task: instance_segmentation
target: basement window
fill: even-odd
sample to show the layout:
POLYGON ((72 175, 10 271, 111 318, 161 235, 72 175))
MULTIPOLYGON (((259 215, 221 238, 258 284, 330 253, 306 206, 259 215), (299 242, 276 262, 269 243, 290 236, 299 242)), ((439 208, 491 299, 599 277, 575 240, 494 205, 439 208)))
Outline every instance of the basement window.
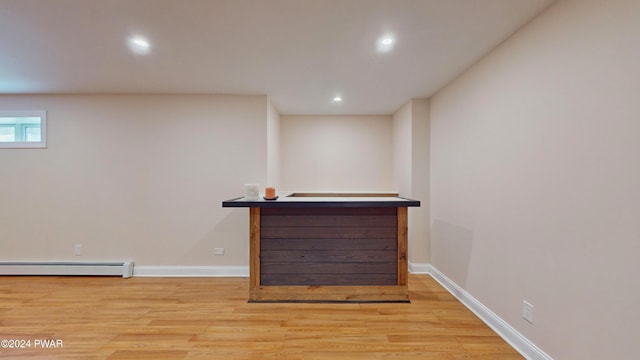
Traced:
POLYGON ((0 111, 0 148, 46 148, 46 111, 0 111))

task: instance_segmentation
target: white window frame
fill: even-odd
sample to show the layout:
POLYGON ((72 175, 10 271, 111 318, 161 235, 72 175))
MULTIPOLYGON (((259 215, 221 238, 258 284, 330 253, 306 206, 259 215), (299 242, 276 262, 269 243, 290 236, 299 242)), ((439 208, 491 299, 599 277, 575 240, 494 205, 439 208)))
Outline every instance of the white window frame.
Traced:
POLYGON ((40 124, 41 138, 39 142, 0 142, 0 149, 13 148, 47 148, 47 131, 46 110, 0 110, 0 117, 40 117, 40 124))

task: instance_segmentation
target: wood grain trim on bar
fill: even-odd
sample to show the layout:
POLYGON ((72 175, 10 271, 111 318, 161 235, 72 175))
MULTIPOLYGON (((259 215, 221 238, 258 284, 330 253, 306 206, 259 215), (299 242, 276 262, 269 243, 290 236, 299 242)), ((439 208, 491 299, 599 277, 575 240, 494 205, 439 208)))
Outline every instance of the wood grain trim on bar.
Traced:
POLYGON ((263 273, 261 280, 263 286, 294 286, 298 285, 303 286, 305 285, 310 286, 316 285, 323 286, 357 286, 396 285, 397 279, 395 273, 391 274, 361 274, 356 278, 348 276, 336 276, 336 274, 286 274, 286 277, 279 273, 278 276, 268 276, 263 273))
POLYGON ((293 274, 334 274, 337 276, 351 276, 356 278, 362 274, 393 274, 396 270, 396 264, 388 262, 352 262, 334 263, 319 261, 313 262, 261 262, 261 273, 263 277, 266 274, 272 275, 275 274, 293 274))
POLYGON ((381 239, 295 239, 261 239, 260 247, 262 252, 267 251, 296 251, 300 250, 307 251, 338 250, 355 250, 359 251, 376 250, 389 250, 396 253, 397 247, 397 241, 395 238, 381 239))
POLYGON ((397 217, 395 213, 392 215, 372 215, 368 216, 356 215, 293 215, 267 216, 262 216, 261 223, 261 228, 272 227, 312 227, 316 226, 331 227, 394 227, 397 225, 397 217))
POLYGON ((255 208, 250 208, 250 292, 259 287, 260 285, 260 236, 260 208, 255 208))
POLYGON ((396 207, 337 207, 309 207, 301 208, 291 207, 269 208, 262 208, 261 216, 265 217, 270 216, 349 216, 363 216, 380 215, 397 216, 396 207))
POLYGON ((397 207, 398 217, 397 232, 398 250, 397 270, 398 286, 407 286, 408 266, 408 212, 406 207, 397 207))
MULTIPOLYGON (((279 250, 269 251, 262 248, 261 255, 261 260, 263 267, 265 263, 303 263, 307 264, 316 262, 321 263, 391 263, 395 264, 397 256, 396 251, 390 250, 360 250, 356 251, 334 250, 279 250)), ((261 273, 265 273, 264 268, 261 273)))
POLYGON ((368 239, 380 238, 385 239, 394 237, 396 232, 396 227, 382 227, 378 228, 370 227, 349 227, 343 228, 321 227, 308 227, 304 228, 296 227, 268 227, 261 229, 261 237, 264 239, 321 239, 325 238, 332 239, 351 239, 370 238, 368 239))

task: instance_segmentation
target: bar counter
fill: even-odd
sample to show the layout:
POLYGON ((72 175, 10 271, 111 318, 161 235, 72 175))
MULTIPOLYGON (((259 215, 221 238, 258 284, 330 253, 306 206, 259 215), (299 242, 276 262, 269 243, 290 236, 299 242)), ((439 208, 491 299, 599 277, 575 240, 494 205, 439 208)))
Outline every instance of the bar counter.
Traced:
POLYGON ((299 193, 279 193, 276 200, 250 200, 238 198, 222 202, 223 207, 246 207, 250 209, 250 302, 409 302, 407 282, 407 207, 421 206, 419 201, 399 197, 395 194, 335 193, 299 193))

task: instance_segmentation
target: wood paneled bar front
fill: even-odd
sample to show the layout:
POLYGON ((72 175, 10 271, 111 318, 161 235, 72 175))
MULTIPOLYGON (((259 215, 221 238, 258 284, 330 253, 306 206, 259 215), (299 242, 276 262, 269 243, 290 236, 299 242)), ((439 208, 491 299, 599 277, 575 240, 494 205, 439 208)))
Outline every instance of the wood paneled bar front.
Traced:
POLYGON ((250 200, 238 198, 222 202, 224 207, 248 207, 250 216, 250 279, 249 302, 409 302, 407 282, 408 270, 407 257, 408 207, 421 206, 419 201, 399 197, 395 194, 283 193, 275 200, 250 200))

